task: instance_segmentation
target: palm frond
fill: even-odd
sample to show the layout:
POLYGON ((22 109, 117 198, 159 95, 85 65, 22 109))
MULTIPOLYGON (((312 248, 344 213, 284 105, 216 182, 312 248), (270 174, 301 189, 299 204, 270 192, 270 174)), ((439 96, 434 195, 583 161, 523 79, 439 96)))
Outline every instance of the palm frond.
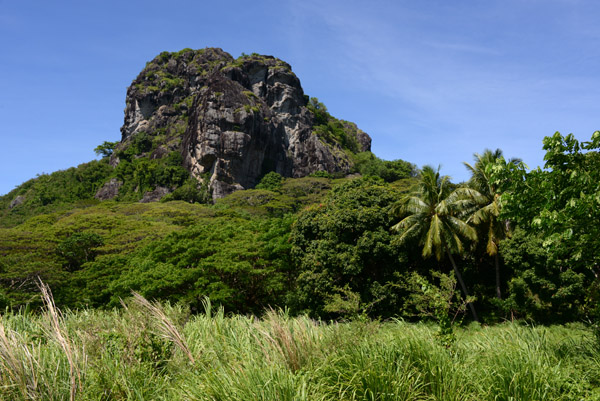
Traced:
POLYGON ((464 199, 470 199, 476 203, 479 204, 489 201, 489 197, 477 190, 473 188, 467 187, 460 187, 455 190, 448 196, 448 201, 453 202, 464 199))
POLYGON ((471 215, 471 219, 473 223, 477 225, 485 223, 492 224, 496 221, 499 216, 500 212, 499 206, 497 202, 493 202, 479 209, 471 215))
POLYGON ((449 206, 448 202, 445 201, 447 200, 441 200, 436 206, 434 210, 436 215, 440 215, 442 216, 449 215, 450 213, 448 206, 449 206))
POLYGON ((392 206, 391 213, 402 218, 407 215, 414 213, 418 213, 420 209, 426 210, 430 206, 420 198, 417 193, 413 193, 403 197, 392 206))
POLYGON ((442 236, 442 222, 438 216, 434 214, 431 218, 424 242, 422 254, 424 258, 427 258, 433 254, 431 253, 435 253, 436 259, 439 260, 441 259, 443 245, 442 236))
POLYGON ((411 220, 407 220, 416 216, 410 216, 408 217, 392 227, 392 230, 399 232, 400 234, 394 241, 397 245, 401 245, 405 243, 410 239, 418 237, 423 230, 423 226, 417 218, 411 220))
POLYGON ((393 226, 392 225, 391 230, 397 232, 401 232, 406 230, 415 225, 419 225, 420 220, 420 215, 418 214, 414 214, 406 217, 399 222, 393 226))
POLYGON ((430 205, 418 197, 416 196, 411 196, 406 199, 401 211, 405 214, 412 214, 425 212, 429 209, 430 205))
POLYGON ((471 226, 464 221, 454 216, 448 216, 447 219, 448 224, 451 229, 451 231, 455 233, 461 237, 473 241, 477 241, 477 232, 474 227, 471 226))

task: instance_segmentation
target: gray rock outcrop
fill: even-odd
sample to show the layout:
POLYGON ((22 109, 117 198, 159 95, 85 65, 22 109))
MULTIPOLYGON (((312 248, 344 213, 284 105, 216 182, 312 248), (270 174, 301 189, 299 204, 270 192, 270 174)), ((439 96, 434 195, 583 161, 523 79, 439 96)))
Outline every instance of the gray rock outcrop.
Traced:
POLYGON ((19 195, 12 200, 9 205, 9 208, 12 209, 24 203, 25 199, 25 197, 21 195, 19 195))
MULTIPOLYGON (((344 138, 356 145, 352 149, 332 135, 324 136, 316 133, 314 115, 309 109, 300 82, 287 63, 270 56, 251 55, 235 59, 220 49, 186 50, 176 53, 162 53, 148 64, 128 89, 120 150, 130 146, 139 135, 148 135, 157 146, 146 151, 151 158, 158 158, 174 150, 181 151, 186 169, 201 182, 208 181, 215 199, 222 197, 236 190, 254 187, 261 176, 274 170, 285 177, 301 177, 317 171, 326 171, 330 173, 347 173, 352 168, 351 152, 370 150, 371 138, 351 123, 341 121, 344 138)), ((119 163, 115 155, 110 162, 119 163)))
POLYGON ((99 200, 108 200, 113 199, 119 194, 119 190, 123 183, 115 178, 113 178, 104 184, 96 193, 94 197, 99 200))
POLYGON ((144 192, 143 198, 138 202, 143 203, 147 203, 160 201, 163 197, 171 192, 168 188, 158 186, 160 187, 156 187, 153 191, 149 191, 145 193, 144 192))

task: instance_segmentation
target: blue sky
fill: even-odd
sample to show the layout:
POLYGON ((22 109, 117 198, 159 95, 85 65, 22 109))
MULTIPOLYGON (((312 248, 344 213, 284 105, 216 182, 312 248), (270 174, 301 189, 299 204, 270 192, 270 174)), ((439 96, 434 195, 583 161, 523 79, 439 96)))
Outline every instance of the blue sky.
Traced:
POLYGON ((462 161, 472 162, 473 154, 488 148, 501 148, 507 157, 520 157, 532 168, 543 164, 542 138, 559 131, 587 141, 600 126, 600 2, 572 0, 438 1, 323 1, 146 1, 62 1, 0 0, 0 195, 38 174, 64 169, 94 159, 93 149, 102 142, 119 140, 127 87, 148 61, 162 51, 177 51, 183 48, 220 47, 237 58, 242 52, 274 55, 290 63, 308 95, 318 97, 336 117, 355 122, 373 138, 372 152, 383 159, 403 159, 419 165, 438 165, 457 182, 469 178, 462 161))

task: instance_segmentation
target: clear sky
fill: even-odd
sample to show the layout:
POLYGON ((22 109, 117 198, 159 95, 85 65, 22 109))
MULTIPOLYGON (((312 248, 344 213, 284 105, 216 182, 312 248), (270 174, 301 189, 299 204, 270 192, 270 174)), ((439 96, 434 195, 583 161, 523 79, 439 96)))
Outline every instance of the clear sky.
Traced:
POLYGON ((94 159, 93 149, 104 141, 119 140, 127 87, 148 61, 162 51, 177 51, 184 48, 220 47, 234 56, 254 52, 275 56, 290 63, 308 95, 318 97, 335 117, 353 121, 373 138, 372 152, 384 159, 403 159, 419 165, 442 165, 442 172, 459 181, 469 178, 462 161, 472 162, 474 153, 501 147, 507 157, 520 157, 532 168, 543 164, 542 138, 555 132, 574 133, 579 140, 588 140, 594 131, 600 129, 600 2, 571 0, 513 0, 483 1, 411 0, 363 1, 341 0, 194 1, 114 0, 92 1, 0 0, 0 195, 38 174, 64 169, 94 159))

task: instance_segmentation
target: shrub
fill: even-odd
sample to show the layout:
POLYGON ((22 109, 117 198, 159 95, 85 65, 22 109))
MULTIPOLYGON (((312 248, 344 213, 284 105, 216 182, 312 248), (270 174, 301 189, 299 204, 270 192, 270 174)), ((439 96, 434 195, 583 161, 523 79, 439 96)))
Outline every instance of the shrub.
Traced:
POLYGON ((392 236, 389 231, 392 221, 389 211, 396 198, 394 191, 382 181, 369 178, 349 181, 334 188, 323 203, 305 209, 298 215, 290 237, 292 245, 292 255, 297 266, 297 280, 296 289, 291 300, 296 308, 315 316, 332 317, 333 306, 324 307, 340 299, 332 299, 332 294, 339 293, 348 299, 352 298, 351 293, 359 294, 360 299, 353 300, 354 304, 368 306, 370 314, 391 316, 395 314, 394 296, 385 285, 388 281, 393 279, 393 273, 398 267, 399 250, 391 244, 392 236))
POLYGON ((354 169, 361 174, 367 176, 374 176, 382 178, 385 182, 393 182, 402 179, 413 177, 415 177, 417 170, 414 164, 398 159, 399 160, 388 161, 380 159, 370 152, 362 152, 354 155, 354 169))
POLYGON ((274 191, 279 189, 282 185, 283 181, 283 177, 278 173, 273 171, 268 173, 260 180, 259 184, 256 185, 256 189, 262 189, 274 191))
POLYGON ((119 142, 112 142, 104 141, 103 143, 95 148, 94 151, 98 156, 102 156, 103 158, 111 156, 114 150, 114 149, 119 142))
POLYGON ((63 259, 65 268, 69 271, 74 271, 79 269, 83 263, 90 262, 96 257, 97 253, 96 249, 104 244, 103 239, 98 234, 86 232, 73 234, 58 244, 55 252, 63 259))
POLYGON ((204 183, 198 189, 198 183, 194 178, 189 178, 184 183, 184 184, 175 189, 172 193, 167 195, 161 199, 161 202, 175 201, 178 200, 193 203, 209 203, 213 200, 209 188, 204 183))

